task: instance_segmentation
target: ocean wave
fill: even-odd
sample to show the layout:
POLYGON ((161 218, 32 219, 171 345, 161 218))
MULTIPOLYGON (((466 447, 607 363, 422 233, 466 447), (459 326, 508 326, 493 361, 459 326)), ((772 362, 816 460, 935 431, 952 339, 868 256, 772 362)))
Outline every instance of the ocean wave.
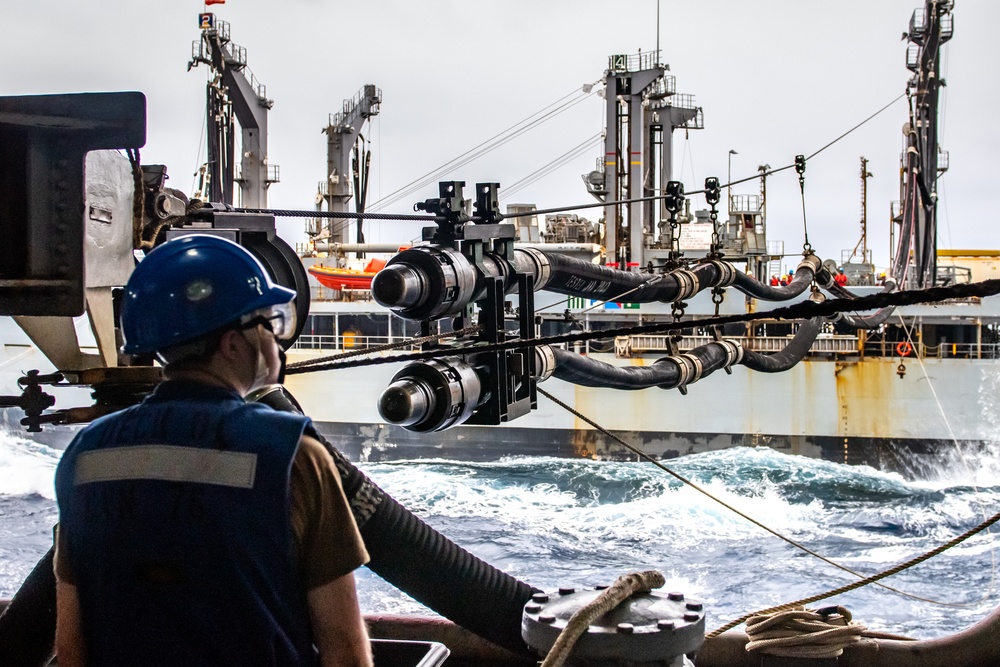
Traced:
POLYGON ((39 495, 50 500, 54 498, 54 473, 62 452, 39 443, 0 430, 0 495, 24 496, 31 495, 39 495))

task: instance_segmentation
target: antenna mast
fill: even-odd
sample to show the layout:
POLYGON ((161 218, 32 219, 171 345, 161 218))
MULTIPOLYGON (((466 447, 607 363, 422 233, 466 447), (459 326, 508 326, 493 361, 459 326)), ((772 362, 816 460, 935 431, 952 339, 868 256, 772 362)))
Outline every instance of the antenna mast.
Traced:
POLYGON ((868 171, 867 165, 869 161, 863 156, 861 156, 861 234, 860 247, 863 261, 868 262, 867 235, 867 179, 874 175, 868 171))

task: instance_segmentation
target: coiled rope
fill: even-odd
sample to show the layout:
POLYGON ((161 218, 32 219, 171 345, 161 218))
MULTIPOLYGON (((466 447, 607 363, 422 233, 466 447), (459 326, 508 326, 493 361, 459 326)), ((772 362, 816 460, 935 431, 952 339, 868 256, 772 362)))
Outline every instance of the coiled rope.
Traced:
POLYGON ((659 571, 647 571, 621 575, 613 584, 592 601, 574 613, 541 664, 541 667, 560 667, 566 661, 579 637, 583 635, 594 621, 612 610, 633 595, 647 592, 663 586, 665 582, 664 576, 659 571))
POLYGON ((863 637, 900 640, 912 639, 890 634, 869 631, 865 626, 852 620, 851 612, 845 607, 837 606, 814 610, 801 608, 770 614, 754 615, 747 620, 747 634, 750 640, 745 647, 747 652, 757 651, 769 655, 810 659, 836 658, 842 654, 845 647, 857 642, 863 637))

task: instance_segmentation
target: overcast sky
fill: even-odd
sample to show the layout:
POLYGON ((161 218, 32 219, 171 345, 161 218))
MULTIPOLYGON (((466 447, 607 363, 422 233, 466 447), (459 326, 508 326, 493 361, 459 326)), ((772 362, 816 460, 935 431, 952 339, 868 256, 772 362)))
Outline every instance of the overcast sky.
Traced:
MULTIPOLYGON (((282 182, 271 187, 272 207, 312 209, 317 181, 324 179, 326 117, 368 82, 383 89, 382 112, 366 132, 373 145, 370 201, 375 201, 584 85, 602 78, 609 55, 657 48, 656 0, 370 0, 366 2, 229 0, 211 8, 230 24, 233 41, 247 48, 249 65, 275 103, 270 115, 269 160, 280 166, 282 182)), ((725 178, 731 149, 733 179, 753 174, 760 164, 785 165, 798 153, 810 154, 903 93, 906 81, 904 32, 917 0, 660 0, 660 48, 681 93, 691 93, 704 111, 705 130, 674 133, 675 172, 690 190, 700 189, 705 176, 725 178)), ((190 193, 193 173, 202 162, 205 66, 186 72, 202 4, 188 0, 49 0, 45 2, 2 1, 0 95, 139 89, 148 97, 148 137, 142 162, 167 164, 172 186, 190 193)), ((948 85, 943 104, 942 144, 950 153, 951 170, 941 180, 940 247, 1000 249, 995 162, 1000 146, 1000 89, 992 80, 1000 60, 994 43, 1000 8, 996 0, 957 0, 954 12, 954 38, 945 47, 942 71, 948 85)), ((869 238, 878 265, 887 263, 889 202, 898 198, 898 170, 905 105, 902 101, 808 164, 806 187, 810 240, 821 256, 837 258, 860 239, 860 155, 869 158, 869 238)), ((604 102, 594 95, 538 129, 450 175, 455 180, 514 183, 601 130, 604 102)), ((512 198, 544 208, 590 202, 579 175, 592 169, 601 149, 593 150, 512 198)), ((802 217, 795 173, 787 171, 768 180, 769 234, 792 251, 802 247, 802 217)), ((368 240, 394 241, 409 232, 391 223, 375 224, 368 240)), ((408 213, 413 201, 437 195, 434 185, 388 210, 408 213)), ((279 227, 290 242, 301 241, 302 220, 294 220, 279 227)), ((750 182, 735 192, 757 192, 750 182)))

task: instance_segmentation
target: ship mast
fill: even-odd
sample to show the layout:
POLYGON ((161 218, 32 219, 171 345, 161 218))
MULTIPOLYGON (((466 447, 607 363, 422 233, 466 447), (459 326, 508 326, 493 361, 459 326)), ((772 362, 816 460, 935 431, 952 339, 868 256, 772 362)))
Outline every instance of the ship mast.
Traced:
POLYGON ((910 102, 910 118, 904 129, 904 149, 901 161, 901 215, 896 221, 901 225, 892 276, 902 284, 905 276, 907 286, 921 288, 933 286, 936 280, 938 173, 947 168, 947 154, 939 151, 937 120, 940 87, 944 84, 940 77, 940 47, 951 38, 953 33, 952 0, 926 0, 924 8, 914 11, 905 38, 910 42, 906 56, 906 66, 914 73, 907 85, 907 96, 910 102), (913 272, 906 273, 912 255, 913 272))
POLYGON ((870 263, 867 245, 867 180, 874 175, 868 171, 868 166, 869 160, 862 156, 860 157, 861 167, 860 173, 861 181, 861 236, 859 241, 854 248, 850 256, 851 261, 858 256, 859 248, 862 262, 866 263, 870 263))
POLYGON ((236 182, 240 187, 240 205, 249 208, 267 208, 267 188, 278 180, 278 166, 267 164, 267 115, 274 102, 266 97, 266 89, 247 67, 246 49, 232 42, 228 23, 218 19, 212 14, 201 14, 202 36, 192 44, 192 59, 188 65, 188 70, 200 64, 208 64, 213 75, 207 86, 207 132, 208 160, 207 164, 208 194, 210 201, 233 205, 236 182), (240 169, 235 169, 235 120, 241 128, 240 169))
MULTIPOLYGON (((323 131, 327 136, 327 178, 319 182, 316 200, 318 210, 322 210, 323 203, 330 212, 348 212, 348 203, 354 196, 357 212, 364 212, 370 154, 363 146, 362 125, 379 113, 382 93, 375 85, 367 84, 352 98, 344 101, 341 111, 330 115, 328 125, 323 131)), ((331 242, 349 242, 348 225, 343 222, 330 221, 329 225, 320 224, 318 219, 307 232, 313 238, 328 237, 331 242)), ((357 243, 364 243, 362 221, 359 217, 357 221, 357 243)))
POLYGON ((605 241, 609 261, 617 262, 623 270, 627 264, 640 265, 669 251, 650 250, 664 234, 663 228, 667 213, 663 200, 626 203, 618 202, 663 195, 672 177, 672 132, 677 129, 700 129, 704 128, 702 110, 694 104, 693 95, 676 95, 674 76, 667 74, 669 67, 661 62, 657 53, 622 54, 610 56, 606 73, 606 128, 603 160, 598 160, 598 169, 584 176, 588 191, 601 201, 605 201, 604 216, 606 226, 605 241))

